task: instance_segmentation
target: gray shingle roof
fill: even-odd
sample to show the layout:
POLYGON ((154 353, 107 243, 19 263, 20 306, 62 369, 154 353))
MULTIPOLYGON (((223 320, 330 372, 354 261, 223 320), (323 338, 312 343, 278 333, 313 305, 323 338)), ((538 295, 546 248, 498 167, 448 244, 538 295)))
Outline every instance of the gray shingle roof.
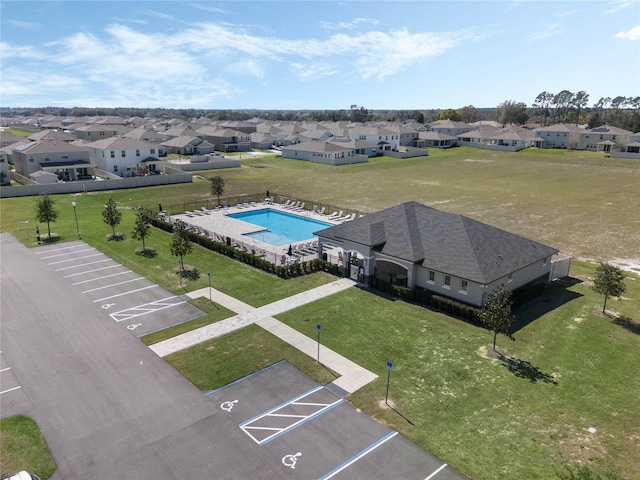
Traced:
POLYGON ((339 241, 347 240, 373 248, 386 255, 415 263, 420 263, 423 267, 479 283, 487 284, 535 262, 540 261, 556 253, 556 249, 458 214, 443 212, 415 202, 408 202, 347 222, 316 232, 318 236, 339 241))

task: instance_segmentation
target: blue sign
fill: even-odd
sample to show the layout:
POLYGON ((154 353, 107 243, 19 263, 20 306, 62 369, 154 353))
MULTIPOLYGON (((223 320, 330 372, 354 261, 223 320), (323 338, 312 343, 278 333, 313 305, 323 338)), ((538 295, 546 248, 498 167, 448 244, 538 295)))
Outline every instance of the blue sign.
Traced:
POLYGON ((390 371, 391 370, 393 365, 392 362, 388 361, 387 362, 387 369, 390 371))
POLYGON ((211 278, 211 274, 209 271, 208 274, 209 280, 211 278))
POLYGON ((319 324, 317 324, 316 328, 319 333, 321 329, 321 325, 319 324))

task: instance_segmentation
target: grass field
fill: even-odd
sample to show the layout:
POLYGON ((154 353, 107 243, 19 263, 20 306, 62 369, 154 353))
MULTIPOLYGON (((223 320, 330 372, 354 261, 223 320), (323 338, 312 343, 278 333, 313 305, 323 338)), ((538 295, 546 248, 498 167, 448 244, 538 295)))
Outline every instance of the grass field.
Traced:
MULTIPOLYGON (((573 261, 571 283, 553 285, 543 297, 519 311, 515 343, 499 337, 498 347, 513 360, 510 365, 488 357, 492 336, 482 329, 422 308, 354 289, 281 315, 280 319, 312 337, 316 324, 323 324, 323 343, 382 377, 349 398, 354 404, 399 431, 473 478, 552 478, 560 466, 584 463, 597 472, 615 470, 625 479, 639 478, 640 424, 636 419, 640 385, 637 366, 640 362, 640 278, 630 274, 624 298, 607 306, 621 316, 616 320, 599 315, 602 299, 588 288, 594 265, 573 261), (400 414, 379 406, 384 397, 385 361, 395 362, 390 396, 400 414), (598 430, 594 435, 586 431, 591 425, 598 430)), ((536 151, 509 154, 465 148, 443 151, 432 150, 430 157, 406 160, 379 158, 369 163, 336 168, 271 157, 243 160, 243 168, 201 173, 204 178, 220 174, 227 182, 226 193, 239 195, 269 190, 367 212, 411 200, 468 216, 548 244, 577 257, 595 259, 640 257, 640 162, 607 159, 586 152, 536 151)), ((82 238, 119 261, 170 290, 181 293, 206 286, 206 272, 211 270, 213 286, 256 307, 332 280, 322 273, 284 281, 198 248, 184 262, 202 271, 201 279, 179 286, 175 258, 168 254, 169 235, 154 230, 147 243, 159 251, 155 259, 136 256, 133 249, 141 244, 130 239, 134 212, 124 209, 120 230, 128 236, 123 242, 107 242, 108 228, 99 215, 110 195, 123 207, 141 204, 153 207, 210 197, 208 181, 198 180, 192 184, 88 194, 55 196, 61 217, 52 229, 65 240, 77 239, 71 201, 76 200, 82 238)), ((323 383, 331 379, 331 374, 254 326, 172 356, 168 359, 201 389, 211 390, 284 357, 323 383)), ((2 199, 0 211, 1 231, 11 231, 28 246, 35 246, 34 198, 2 199)), ((202 321, 215 322, 227 313, 210 312, 202 321)))
POLYGON ((54 461, 35 422, 28 417, 16 416, 0 420, 0 475, 11 474, 24 470, 37 474, 43 480, 48 478, 54 473, 56 466, 54 461))

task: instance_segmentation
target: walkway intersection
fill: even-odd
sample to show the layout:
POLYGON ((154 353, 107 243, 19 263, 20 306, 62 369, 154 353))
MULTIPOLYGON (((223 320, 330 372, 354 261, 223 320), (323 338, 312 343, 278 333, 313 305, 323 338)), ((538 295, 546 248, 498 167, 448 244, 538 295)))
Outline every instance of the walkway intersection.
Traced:
MULTIPOLYGON (((151 350, 161 357, 177 352, 208 340, 222 336, 252 324, 258 325, 309 356, 316 358, 318 351, 318 345, 316 341, 277 320, 274 316, 354 286, 355 282, 349 279, 343 278, 258 308, 253 307, 212 288, 206 287, 187 294, 190 298, 208 297, 210 293, 212 301, 236 313, 233 317, 185 333, 150 346, 151 350)), ((332 385, 348 393, 352 393, 374 380, 377 375, 363 368, 339 354, 325 347, 320 344, 320 357, 322 364, 341 375, 338 379, 326 386, 330 389, 332 385)))

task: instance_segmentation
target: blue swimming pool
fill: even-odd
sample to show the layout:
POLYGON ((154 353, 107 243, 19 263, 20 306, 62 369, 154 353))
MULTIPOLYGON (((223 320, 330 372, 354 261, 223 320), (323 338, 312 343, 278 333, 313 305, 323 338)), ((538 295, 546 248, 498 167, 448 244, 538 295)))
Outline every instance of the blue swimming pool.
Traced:
POLYGON ((228 217, 250 223, 267 229, 255 232, 243 235, 274 246, 280 246, 302 241, 314 239, 313 232, 332 226, 332 224, 268 208, 251 211, 229 214, 228 217))

